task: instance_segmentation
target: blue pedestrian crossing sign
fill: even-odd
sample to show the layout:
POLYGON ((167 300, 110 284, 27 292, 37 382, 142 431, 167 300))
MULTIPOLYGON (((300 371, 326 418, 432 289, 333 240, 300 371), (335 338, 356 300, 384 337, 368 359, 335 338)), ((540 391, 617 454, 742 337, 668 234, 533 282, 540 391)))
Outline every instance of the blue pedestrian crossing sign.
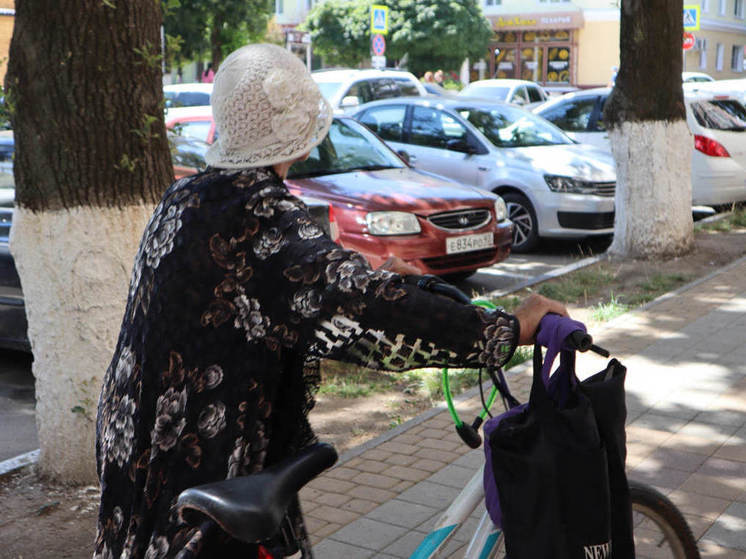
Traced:
POLYGON ((371 6, 371 34, 387 34, 388 30, 388 7, 375 4, 371 6))
POLYGON ((686 31, 695 31, 700 30, 700 5, 683 5, 683 29, 686 31))

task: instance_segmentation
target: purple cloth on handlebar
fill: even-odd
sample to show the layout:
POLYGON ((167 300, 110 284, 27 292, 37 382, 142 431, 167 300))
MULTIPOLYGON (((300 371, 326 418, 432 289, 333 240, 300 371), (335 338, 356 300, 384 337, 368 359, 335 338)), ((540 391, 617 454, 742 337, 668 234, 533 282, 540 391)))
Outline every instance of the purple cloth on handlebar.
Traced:
MULTIPOLYGON (((537 335, 537 342, 547 348, 542 367, 542 374, 544 382, 550 397, 561 403, 567 399, 567 387, 566 383, 551 382, 550 375, 552 365, 558 353, 564 350, 575 351, 564 343, 565 339, 574 332, 580 330, 585 333, 587 329, 583 323, 555 314, 547 314, 541 319, 537 335)), ((499 498, 492 468, 492 453, 489 445, 490 435, 500 422, 506 418, 520 413, 528 406, 526 402, 510 409, 505 412, 486 421, 483 426, 485 458, 485 464, 483 480, 486 508, 493 522, 498 528, 502 528, 502 515, 499 503, 499 498)))

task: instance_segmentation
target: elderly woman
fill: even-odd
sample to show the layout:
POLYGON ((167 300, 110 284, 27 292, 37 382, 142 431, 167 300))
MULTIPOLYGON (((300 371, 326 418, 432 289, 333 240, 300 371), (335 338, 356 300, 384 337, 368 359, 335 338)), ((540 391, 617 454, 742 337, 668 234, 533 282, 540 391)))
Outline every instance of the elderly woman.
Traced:
MULTIPOLYGON (((370 269, 364 258, 333 243, 312 221, 303 202, 289 193, 283 181, 291 164, 304 158, 327 135, 333 113, 298 57, 272 44, 242 47, 226 58, 216 75, 212 103, 218 139, 208 152, 206 172, 177 181, 167 190, 147 226, 134 265, 128 301, 117 346, 104 380, 97 421, 97 459, 102 492, 95 557, 256 557, 257 550, 203 526, 187 526, 172 507, 181 490, 201 483, 252 474, 316 441, 307 419, 319 379, 319 359, 324 357, 397 372, 421 366, 501 366, 510 358, 518 342, 530 343, 539 320, 547 311, 566 313, 560 304, 540 297, 529 299, 513 316, 456 303, 416 288, 391 271, 370 269)), ((295 526, 304 533, 298 507, 294 509, 295 526)), ((302 556, 311 557, 307 544, 302 556)))

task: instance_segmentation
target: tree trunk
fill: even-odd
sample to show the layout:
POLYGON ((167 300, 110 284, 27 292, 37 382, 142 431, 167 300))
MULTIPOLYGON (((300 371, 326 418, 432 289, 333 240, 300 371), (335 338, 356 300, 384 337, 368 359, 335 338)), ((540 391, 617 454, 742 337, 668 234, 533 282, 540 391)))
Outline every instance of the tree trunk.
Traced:
POLYGON ((621 61, 614 88, 606 104, 604 117, 610 136, 617 172, 615 235, 609 252, 620 256, 647 257, 679 254, 690 250, 693 238, 690 171, 692 140, 686 124, 683 93, 681 83, 682 60, 683 0, 621 0, 621 61))
POLYGON ((94 421, 101 380, 113 352, 126 299, 129 276, 141 233, 156 201, 173 178, 164 124, 160 48, 160 2, 141 0, 18 0, 6 84, 15 138, 16 209, 11 234, 11 251, 15 259, 25 296, 37 396, 37 423, 41 449, 40 468, 49 478, 86 484, 95 480, 94 421))

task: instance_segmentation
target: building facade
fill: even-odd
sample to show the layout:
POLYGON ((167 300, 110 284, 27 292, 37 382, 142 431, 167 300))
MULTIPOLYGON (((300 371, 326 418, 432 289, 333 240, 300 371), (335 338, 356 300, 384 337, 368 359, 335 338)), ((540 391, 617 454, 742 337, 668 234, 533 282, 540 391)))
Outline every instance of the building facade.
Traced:
POLYGON ((4 84, 4 79, 7 69, 7 64, 15 17, 14 0, 0 0, 0 74, 4 84))
MULTIPOLYGON (((610 0, 482 0, 482 9, 495 30, 487 58, 475 67, 472 76, 528 79, 549 86, 566 86, 589 87, 607 85, 619 64, 620 42, 620 20, 619 7, 610 0)), ((685 0, 685 4, 700 4, 700 30, 695 32, 696 48, 682 53, 685 70, 707 72, 717 79, 744 77, 743 63, 746 40, 745 0, 685 0)))

